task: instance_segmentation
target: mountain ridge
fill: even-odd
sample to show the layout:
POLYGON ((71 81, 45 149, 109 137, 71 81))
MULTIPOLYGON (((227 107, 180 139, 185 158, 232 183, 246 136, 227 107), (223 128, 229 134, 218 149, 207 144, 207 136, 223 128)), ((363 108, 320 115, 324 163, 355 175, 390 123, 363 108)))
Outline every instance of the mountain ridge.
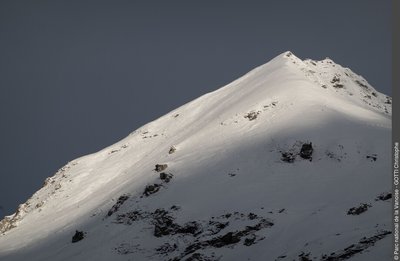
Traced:
MULTIPOLYGON (((390 180, 378 180, 375 171, 386 173, 391 158, 385 148, 389 146, 391 98, 378 92, 365 79, 327 59, 322 61, 302 60, 287 51, 222 88, 202 96, 141 127, 119 142, 100 151, 71 161, 45 182, 45 186, 20 207, 17 213, 0 222, 0 247, 0 261, 3 256, 19 261, 28 253, 49 248, 44 245, 55 244, 55 249, 67 249, 65 258, 74 256, 98 259, 136 257, 148 259, 187 258, 196 254, 204 255, 213 260, 238 260, 237 252, 216 246, 217 257, 208 252, 216 238, 200 241, 205 247, 183 256, 184 246, 162 255, 138 250, 134 253, 118 254, 101 251, 97 254, 92 251, 78 254, 86 249, 60 240, 75 229, 91 230, 82 244, 89 244, 91 234, 96 234, 100 245, 108 245, 100 235, 117 244, 119 239, 128 241, 129 235, 111 222, 107 212, 121 195, 129 195, 129 200, 123 202, 116 212, 133 210, 155 222, 156 209, 169 204, 179 205, 181 214, 173 218, 182 223, 200 219, 199 224, 206 226, 208 215, 231 215, 236 219, 220 217, 218 223, 233 223, 240 227, 240 223, 272 230, 275 236, 298 223, 290 220, 285 211, 306 220, 309 214, 297 214, 327 209, 322 216, 328 216, 344 206, 351 207, 347 199, 334 199, 338 190, 321 191, 317 185, 327 186, 328 181, 345 188, 345 194, 365 186, 372 191, 352 196, 353 201, 360 203, 375 196, 390 189, 390 180), (160 181, 154 168, 155 164, 167 164, 167 173, 173 175, 171 182, 160 181), (314 149, 313 161, 303 160, 298 154, 303 145, 312 142, 314 149), (294 197, 283 190, 286 185, 303 197, 299 206, 293 205, 294 197), (349 175, 358 170, 367 171, 367 184, 357 184, 358 174, 349 175), (314 199, 315 195, 327 194, 337 204, 329 208, 322 199, 314 199), (250 225, 251 221, 241 217, 256 211, 265 218, 254 218, 258 223, 250 225), (293 155, 293 163, 282 162, 284 152, 293 155), (348 175, 327 171, 332 175, 325 174, 327 167, 343 171, 348 175), (295 186, 301 184, 310 191, 307 195, 295 186), (270 197, 278 199, 259 199, 259 194, 270 197), (303 179, 313 179, 311 184, 305 185, 303 179), (281 226, 276 221, 278 216, 283 220, 281 226), (263 183, 271 185, 263 192, 263 183), (348 181, 354 188, 341 184, 348 181), (44 238, 57 238, 54 243, 44 238), (163 199, 154 199, 160 192, 163 199), (294 175, 297 171, 301 171, 301 177, 294 175), (113 226, 114 230, 107 229, 103 226, 113 226), (316 201, 307 207, 307 201, 316 201), (151 184, 158 186, 149 191, 151 184), (373 189, 368 182, 376 183, 373 189), (176 151, 168 153, 173 146, 176 151), (269 227, 268 222, 277 223, 269 227)), ((243 236, 238 242, 260 241, 252 248, 274 239, 239 229, 243 236)), ((278 255, 300 256, 299 243, 292 250, 283 249, 288 238, 283 237, 280 248, 267 250, 278 255)), ((340 215, 347 235, 343 242, 351 242, 359 235, 351 229, 355 224, 340 215)), ((149 246, 160 240, 149 237, 148 232, 130 226, 132 230, 144 235, 145 246, 149 246)), ((177 245, 182 241, 200 240, 201 238, 180 238, 178 232, 177 245)), ((389 216, 382 219, 381 229, 390 225, 389 216)), ((373 206, 370 211, 377 209, 388 212, 384 205, 373 206)), ((363 236, 374 231, 365 224, 363 236)), ((56 256, 54 252, 47 257, 38 255, 38 261, 56 256)), ((327 235, 316 233, 314 240, 327 235)), ((335 242, 325 243, 327 249, 329 244, 338 247, 335 242)), ((250 254, 243 250, 242 258, 250 254)), ((307 226, 299 230, 305 233, 307 226)))

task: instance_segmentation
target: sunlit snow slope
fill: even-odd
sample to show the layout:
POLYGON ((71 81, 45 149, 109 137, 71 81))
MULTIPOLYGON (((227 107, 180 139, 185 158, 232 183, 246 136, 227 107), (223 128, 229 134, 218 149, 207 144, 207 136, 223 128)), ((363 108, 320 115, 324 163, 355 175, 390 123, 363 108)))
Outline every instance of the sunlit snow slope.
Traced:
POLYGON ((391 98, 378 92, 360 76, 328 59, 322 61, 302 60, 287 51, 224 87, 203 96, 138 129, 119 142, 96 153, 71 161, 52 177, 47 179, 43 188, 37 192, 12 215, 0 221, 0 260, 239 260, 390 260, 391 177, 390 170, 391 98), (83 232, 77 242, 71 243, 76 230, 83 232))

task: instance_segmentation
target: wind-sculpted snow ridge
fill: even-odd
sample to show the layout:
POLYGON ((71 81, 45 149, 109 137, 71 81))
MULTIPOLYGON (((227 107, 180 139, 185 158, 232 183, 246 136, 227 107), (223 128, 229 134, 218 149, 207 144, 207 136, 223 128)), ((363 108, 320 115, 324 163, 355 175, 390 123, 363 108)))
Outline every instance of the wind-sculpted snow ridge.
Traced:
POLYGON ((391 98, 375 90, 364 78, 328 59, 322 61, 302 60, 290 52, 285 52, 233 82, 184 105, 135 131, 119 142, 96 153, 74 160, 45 181, 43 188, 38 191, 12 215, 0 221, 0 260, 222 260, 388 260, 390 256, 391 234, 391 193, 390 170, 391 98))

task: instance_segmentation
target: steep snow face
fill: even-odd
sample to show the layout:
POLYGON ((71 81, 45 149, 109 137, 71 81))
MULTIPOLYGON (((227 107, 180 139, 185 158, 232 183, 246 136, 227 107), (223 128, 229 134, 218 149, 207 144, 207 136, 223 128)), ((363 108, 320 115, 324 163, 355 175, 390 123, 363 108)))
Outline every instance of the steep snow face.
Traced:
POLYGON ((322 260, 385 260, 390 258, 391 177, 390 170, 391 98, 378 92, 360 76, 328 59, 322 61, 302 60, 287 51, 224 87, 203 96, 138 129, 119 142, 98 152, 72 161, 46 180, 44 187, 37 192, 13 214, 0 222, 0 260, 123 260, 310 260, 314 258, 322 260))

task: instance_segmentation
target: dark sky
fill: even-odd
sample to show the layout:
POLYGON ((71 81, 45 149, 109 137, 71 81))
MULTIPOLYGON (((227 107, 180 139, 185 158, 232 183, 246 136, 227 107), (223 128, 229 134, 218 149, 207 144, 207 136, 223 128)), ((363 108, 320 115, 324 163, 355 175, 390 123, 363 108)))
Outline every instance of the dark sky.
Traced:
POLYGON ((386 94, 391 94, 391 0, 346 0, 324 1, 319 0, 223 1, 44 1, 2 0, 0 4, 0 204, 0 215, 10 214, 43 184, 43 180, 69 161, 86 154, 94 152, 119 140, 142 125, 199 96, 222 86, 287 50, 291 50, 300 58, 322 59, 328 57, 362 75, 377 89, 386 94))

